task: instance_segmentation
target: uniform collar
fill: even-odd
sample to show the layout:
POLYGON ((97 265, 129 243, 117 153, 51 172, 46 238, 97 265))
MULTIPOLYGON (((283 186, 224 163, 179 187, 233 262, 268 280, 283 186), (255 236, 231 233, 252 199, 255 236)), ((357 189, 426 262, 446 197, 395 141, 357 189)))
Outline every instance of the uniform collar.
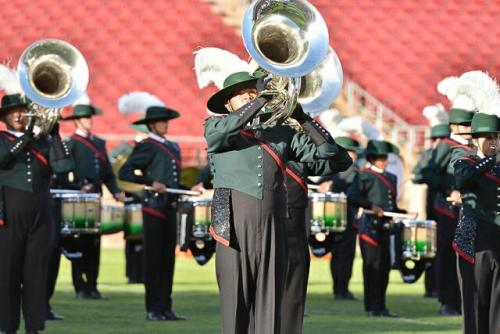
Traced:
POLYGON ((384 172, 384 170, 379 168, 372 164, 370 164, 369 168, 374 171, 380 174, 383 174, 384 172))
POLYGON ((165 143, 166 141, 167 140, 163 137, 157 135, 151 132, 149 132, 148 135, 148 137, 161 143, 165 143))
POLYGON ((19 132, 11 130, 7 130, 8 132, 9 133, 14 136, 18 138, 22 136, 24 134, 23 132, 19 132))
POLYGON ((469 145, 469 141, 463 138, 462 136, 452 133, 450 136, 450 139, 454 140, 463 145, 469 145))
POLYGON ((89 138, 90 136, 91 135, 87 132, 79 129, 77 129, 76 128, 75 133, 78 135, 85 138, 89 138))

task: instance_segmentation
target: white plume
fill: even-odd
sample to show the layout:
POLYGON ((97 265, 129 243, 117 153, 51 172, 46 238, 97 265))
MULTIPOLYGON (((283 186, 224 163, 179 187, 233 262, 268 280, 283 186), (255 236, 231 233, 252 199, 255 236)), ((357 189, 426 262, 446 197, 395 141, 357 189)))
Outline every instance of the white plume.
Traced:
POLYGON ((461 74, 460 80, 464 82, 459 86, 458 91, 463 93, 471 98, 475 105, 475 109, 479 112, 498 115, 500 112, 500 96, 499 87, 495 79, 491 77, 486 73, 481 71, 472 71, 461 74))
POLYGON ((233 73, 244 71, 252 73, 256 70, 258 65, 254 62, 249 63, 241 59, 236 55, 228 51, 219 48, 207 47, 194 52, 195 58, 195 71, 199 87, 203 88, 212 83, 220 89, 223 89, 223 83, 226 77, 233 73))
MULTIPOLYGON (((357 116, 355 117, 351 117, 343 119, 338 125, 336 131, 344 133, 354 133, 359 134, 365 136, 369 140, 375 139, 379 140, 383 140, 383 137, 380 131, 361 117, 357 116)), ((335 131, 334 136, 337 136, 335 131)))
POLYGON ((427 120, 428 120, 431 127, 441 124, 447 124, 449 119, 448 115, 444 107, 441 103, 438 103, 438 104, 426 106, 423 110, 422 113, 427 120))
POLYGON ((125 115, 135 112, 145 113, 146 109, 152 106, 164 106, 164 103, 157 97, 147 92, 132 92, 121 96, 118 100, 118 107, 120 114, 125 115))
POLYGON ((444 79, 438 84, 437 89, 441 94, 446 96, 452 104, 451 108, 463 109, 466 110, 471 111, 476 109, 475 103, 471 98, 467 92, 470 89, 464 87, 470 87, 470 81, 462 78, 452 76, 444 79))
POLYGON ((454 76, 449 76, 439 82, 437 86, 437 89, 439 93, 447 97, 450 101, 451 103, 456 96, 456 92, 455 88, 458 83, 459 79, 458 77, 454 76))
POLYGON ((0 65, 0 90, 2 90, 9 95, 13 94, 22 93, 22 92, 17 75, 17 70, 10 68, 5 65, 0 65))
POLYGON ((82 93, 84 94, 73 103, 73 106, 78 105, 90 105, 91 103, 90 97, 89 97, 87 93, 82 93))

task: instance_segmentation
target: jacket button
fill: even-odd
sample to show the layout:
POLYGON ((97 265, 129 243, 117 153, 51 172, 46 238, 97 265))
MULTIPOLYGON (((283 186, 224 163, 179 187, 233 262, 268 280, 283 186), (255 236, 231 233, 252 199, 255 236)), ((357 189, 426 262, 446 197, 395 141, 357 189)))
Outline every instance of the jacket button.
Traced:
POLYGON ((260 182, 257 184, 259 188, 260 186, 261 188, 262 184, 260 182))
POLYGON ((260 177, 263 175, 260 173, 257 174, 259 178, 260 177))

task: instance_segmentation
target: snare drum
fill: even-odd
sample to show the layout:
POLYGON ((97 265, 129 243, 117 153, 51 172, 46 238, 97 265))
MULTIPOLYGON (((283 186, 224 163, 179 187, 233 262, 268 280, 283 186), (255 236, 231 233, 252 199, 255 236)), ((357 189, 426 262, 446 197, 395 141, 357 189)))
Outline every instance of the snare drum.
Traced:
POLYGON ((328 233, 340 233, 345 231, 347 224, 347 203, 345 194, 341 193, 313 193, 309 195, 309 204, 311 215, 310 223, 311 229, 311 234, 321 233, 319 232, 328 233))
POLYGON ((117 233, 123 230, 124 226, 125 210, 123 206, 111 205, 102 205, 101 208, 101 213, 100 226, 102 234, 110 234, 117 233))
POLYGON ((53 197, 61 199, 61 210, 62 220, 61 233, 66 234, 96 234, 100 233, 99 214, 100 216, 100 195, 96 193, 63 193, 53 197))
POLYGON ((418 259, 423 258, 427 259, 434 258, 436 254, 437 239, 436 230, 436 222, 431 220, 402 220, 401 244, 402 248, 402 255, 403 259, 418 259))
POLYGON ((124 228, 125 238, 132 240, 142 239, 143 235, 143 223, 142 204, 129 204, 125 206, 125 211, 124 228))

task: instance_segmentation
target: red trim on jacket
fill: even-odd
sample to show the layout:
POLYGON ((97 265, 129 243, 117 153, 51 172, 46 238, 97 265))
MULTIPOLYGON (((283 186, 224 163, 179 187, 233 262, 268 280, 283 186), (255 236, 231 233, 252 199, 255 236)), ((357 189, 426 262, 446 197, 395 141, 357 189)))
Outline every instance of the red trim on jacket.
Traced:
POLYGON ((0 219, 0 226, 6 225, 5 224, 3 219, 0 219))
POLYGON ((161 219, 165 220, 168 218, 167 215, 159 211, 155 210, 151 208, 145 207, 143 207, 142 210, 144 212, 161 219))
MULTIPOLYGON (((491 172, 486 172, 485 171, 484 176, 489 178, 493 180, 498 184, 500 184, 500 178, 499 178, 495 175, 491 174, 491 172)), ((477 164, 478 161, 472 158, 468 157, 464 157, 460 159, 462 160, 469 161, 477 164)))
POLYGON ((360 233, 359 235, 361 239, 367 242, 373 246, 378 247, 378 242, 374 239, 368 235, 363 233, 360 233))
POLYGON ((301 178, 295 173, 290 169, 287 166, 286 171, 286 173, 292 177, 301 187, 306 194, 308 193, 308 189, 307 187, 301 178))
POLYGON ((470 150, 471 148, 470 146, 461 144, 457 141, 450 138, 446 138, 441 141, 445 143, 446 143, 452 146, 454 147, 452 148, 457 148, 459 147, 464 148, 470 150))
MULTIPOLYGON (((45 165, 48 165, 49 163, 48 161, 40 152, 33 148, 31 148, 30 151, 32 153, 45 165)), ((14 141, 16 138, 16 137, 7 132, 1 131, 3 132, 0 132, 2 134, 10 141, 14 141)))
POLYGON ((240 133, 257 141, 262 148, 266 150, 277 163, 283 175, 284 173, 284 169, 283 164, 279 156, 269 147, 265 141, 259 139, 253 134, 249 132, 244 130, 240 130, 240 133))
POLYGON ((394 197, 398 196, 397 195, 397 191, 396 190, 389 180, 382 174, 378 173, 367 168, 365 168, 361 170, 361 172, 365 172, 374 175, 380 179, 389 189, 394 197))
POLYGON ((436 205, 433 206, 433 207, 435 211, 443 216, 444 216, 450 219, 455 219, 457 218, 455 213, 449 211, 445 209, 441 208, 436 205))
POLYGON ((77 134, 74 134, 70 137, 73 139, 83 144, 93 151, 100 160, 104 162, 107 162, 107 158, 106 156, 102 154, 102 152, 97 149, 93 143, 86 138, 77 134))
POLYGON ((163 149, 174 161, 175 159, 176 164, 180 167, 180 162, 177 156, 166 146, 153 139, 149 138, 146 138, 145 141, 147 141, 156 145, 163 149))
POLYGON ((229 246, 229 241, 223 238, 218 235, 217 234, 213 228, 212 224, 209 228, 209 231, 213 238, 218 242, 222 244, 227 247, 229 246))
POLYGON ((455 250, 457 254, 463 258, 468 262, 472 264, 476 263, 475 262, 475 258, 466 253, 461 250, 455 242, 452 242, 452 248, 455 250))

